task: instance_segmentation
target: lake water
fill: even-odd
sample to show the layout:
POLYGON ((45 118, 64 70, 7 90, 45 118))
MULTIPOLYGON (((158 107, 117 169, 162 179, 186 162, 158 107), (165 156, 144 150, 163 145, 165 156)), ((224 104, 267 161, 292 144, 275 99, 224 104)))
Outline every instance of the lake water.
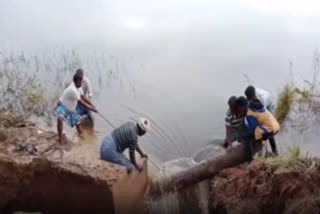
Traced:
MULTIPOLYGON (((258 7, 249 0, 243 5, 233 1, 227 3, 189 2, 171 3, 167 1, 152 4, 145 2, 141 4, 94 1, 90 4, 83 1, 68 1, 42 2, 34 0, 30 3, 4 0, 0 4, 0 38, 2 42, 0 57, 4 59, 12 54, 16 56, 23 54, 29 63, 22 63, 20 67, 27 73, 36 75, 42 85, 53 94, 61 94, 66 83, 70 82, 76 67, 82 67, 93 84, 94 94, 94 102, 101 113, 117 126, 143 115, 152 121, 153 132, 140 139, 141 146, 157 160, 162 162, 181 157, 189 157, 213 140, 224 137, 224 117, 227 106, 226 101, 230 95, 242 95, 248 83, 270 91, 275 97, 286 82, 293 80, 299 84, 305 79, 311 79, 313 72, 313 55, 320 41, 320 20, 317 15, 299 12, 298 6, 289 11, 268 10, 268 7, 258 7)), ((313 154, 320 155, 316 140, 318 135, 308 133, 299 139, 294 135, 278 136, 287 144, 296 141, 313 154)), ((96 115, 96 127, 101 138, 111 132, 112 128, 96 115)))

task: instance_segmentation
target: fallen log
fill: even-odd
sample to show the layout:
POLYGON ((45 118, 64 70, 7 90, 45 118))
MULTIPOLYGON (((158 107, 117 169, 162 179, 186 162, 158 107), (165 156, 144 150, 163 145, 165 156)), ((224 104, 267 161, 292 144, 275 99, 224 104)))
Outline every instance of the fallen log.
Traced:
POLYGON ((150 185, 149 192, 150 197, 157 198, 164 194, 175 191, 180 191, 188 187, 205 180, 210 179, 219 172, 223 169, 240 165, 251 160, 250 156, 245 145, 241 144, 236 147, 231 149, 225 153, 215 158, 210 159, 202 162, 182 172, 172 176, 155 181, 150 185))
POLYGON ((230 150, 224 154, 212 159, 203 162, 187 170, 176 176, 175 180, 176 189, 180 190, 197 183, 211 178, 223 169, 240 165, 250 160, 250 157, 244 144, 240 144, 240 145, 230 150))

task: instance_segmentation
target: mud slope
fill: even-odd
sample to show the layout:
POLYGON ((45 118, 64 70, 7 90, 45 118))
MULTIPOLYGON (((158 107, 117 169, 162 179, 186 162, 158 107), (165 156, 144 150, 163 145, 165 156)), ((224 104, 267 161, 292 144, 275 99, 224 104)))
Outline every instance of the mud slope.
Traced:
POLYGON ((247 167, 240 168, 235 168, 224 170, 212 181, 210 203, 210 213, 219 214, 268 214, 272 213, 277 214, 320 213, 320 164, 319 160, 312 160, 298 159, 287 161, 272 161, 258 160, 254 162, 247 167))
POLYGON ((13 127, 4 127, 0 129, 0 213, 11 213, 14 211, 39 211, 45 213, 124 213, 130 210, 135 210, 130 213, 142 213, 144 191, 147 185, 147 170, 141 173, 134 173, 128 176, 124 168, 110 163, 99 160, 97 145, 79 145, 71 143, 67 145, 62 146, 56 143, 56 134, 52 132, 47 132, 38 128, 32 124, 20 124, 13 127), (133 188, 127 188, 125 192, 121 187, 129 185, 131 183, 137 183, 133 188), (135 200, 128 200, 128 195, 135 200))

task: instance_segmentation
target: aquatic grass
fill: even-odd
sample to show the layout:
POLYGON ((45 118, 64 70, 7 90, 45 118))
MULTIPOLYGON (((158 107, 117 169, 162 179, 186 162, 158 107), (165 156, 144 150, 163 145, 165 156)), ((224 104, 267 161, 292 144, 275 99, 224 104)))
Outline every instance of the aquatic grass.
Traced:
POLYGON ((28 103, 29 103, 33 106, 38 104, 42 101, 43 101, 44 98, 42 93, 40 92, 38 93, 31 93, 27 95, 27 99, 28 103))
POLYGON ((268 163, 280 163, 284 161, 289 161, 302 160, 307 158, 307 156, 304 156, 302 155, 300 147, 296 144, 292 144, 294 145, 289 146, 287 154, 283 155, 276 155, 278 156, 271 155, 265 158, 263 157, 258 157, 255 159, 268 163))
POLYGON ((297 145, 293 145, 289 147, 289 152, 288 156, 289 160, 297 160, 301 158, 301 151, 299 146, 297 145))
POLYGON ((17 115, 13 112, 9 110, 0 110, 0 128, 6 128, 4 129, 14 126, 19 123, 25 122, 26 118, 20 115, 17 115))
POLYGON ((308 89, 304 89, 302 90, 298 88, 295 88, 294 92, 298 95, 300 96, 298 97, 297 102, 300 104, 304 104, 309 103, 311 102, 313 97, 312 98, 312 94, 311 92, 312 88, 308 89))
POLYGON ((275 117, 278 121, 281 126, 283 125, 287 118, 294 104, 295 93, 296 89, 292 84, 286 84, 279 95, 275 111, 275 117))
MULTIPOLYGON (((67 50, 63 48, 58 48, 52 51, 50 50, 32 52, 34 51, 8 52, 0 54, 0 97, 1 95, 0 109, 9 109, 20 115, 29 115, 43 116, 48 125, 52 125, 51 121, 54 116, 53 110, 57 104, 57 99, 65 88, 72 82, 72 77, 76 69, 80 67, 84 68, 87 76, 91 79, 93 83, 100 83, 94 87, 97 97, 104 87, 116 87, 123 88, 124 81, 135 96, 135 83, 129 80, 127 69, 121 62, 121 58, 117 56, 111 56, 102 50, 84 54, 71 49, 67 50)), ((139 69, 138 67, 133 69, 139 69)))
POLYGON ((260 162, 264 163, 271 167, 274 171, 274 173, 302 173, 306 172, 311 165, 312 162, 310 157, 302 155, 300 147, 297 145, 292 145, 288 148, 288 152, 286 155, 272 156, 266 158, 260 157, 256 158, 257 161, 260 162))

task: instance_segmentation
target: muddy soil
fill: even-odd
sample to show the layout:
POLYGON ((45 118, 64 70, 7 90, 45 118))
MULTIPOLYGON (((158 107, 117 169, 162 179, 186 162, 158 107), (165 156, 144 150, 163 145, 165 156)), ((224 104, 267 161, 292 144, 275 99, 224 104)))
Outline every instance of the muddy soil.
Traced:
POLYGON ((217 177, 211 181, 210 213, 219 214, 287 214, 310 213, 320 213, 320 161, 315 159, 312 160, 300 159, 274 163, 261 160, 257 160, 248 166, 228 169, 221 171, 217 177))
POLYGON ((127 176, 126 170, 122 167, 99 160, 99 146, 82 143, 74 143, 70 142, 63 145, 57 144, 57 135, 53 132, 45 131, 39 128, 33 123, 20 119, 7 117, 0 122, 0 193, 1 197, 0 204, 0 213, 12 213, 15 211, 21 211, 49 213, 60 213, 63 211, 68 211, 68 213, 115 213, 113 186, 122 178, 127 176))

